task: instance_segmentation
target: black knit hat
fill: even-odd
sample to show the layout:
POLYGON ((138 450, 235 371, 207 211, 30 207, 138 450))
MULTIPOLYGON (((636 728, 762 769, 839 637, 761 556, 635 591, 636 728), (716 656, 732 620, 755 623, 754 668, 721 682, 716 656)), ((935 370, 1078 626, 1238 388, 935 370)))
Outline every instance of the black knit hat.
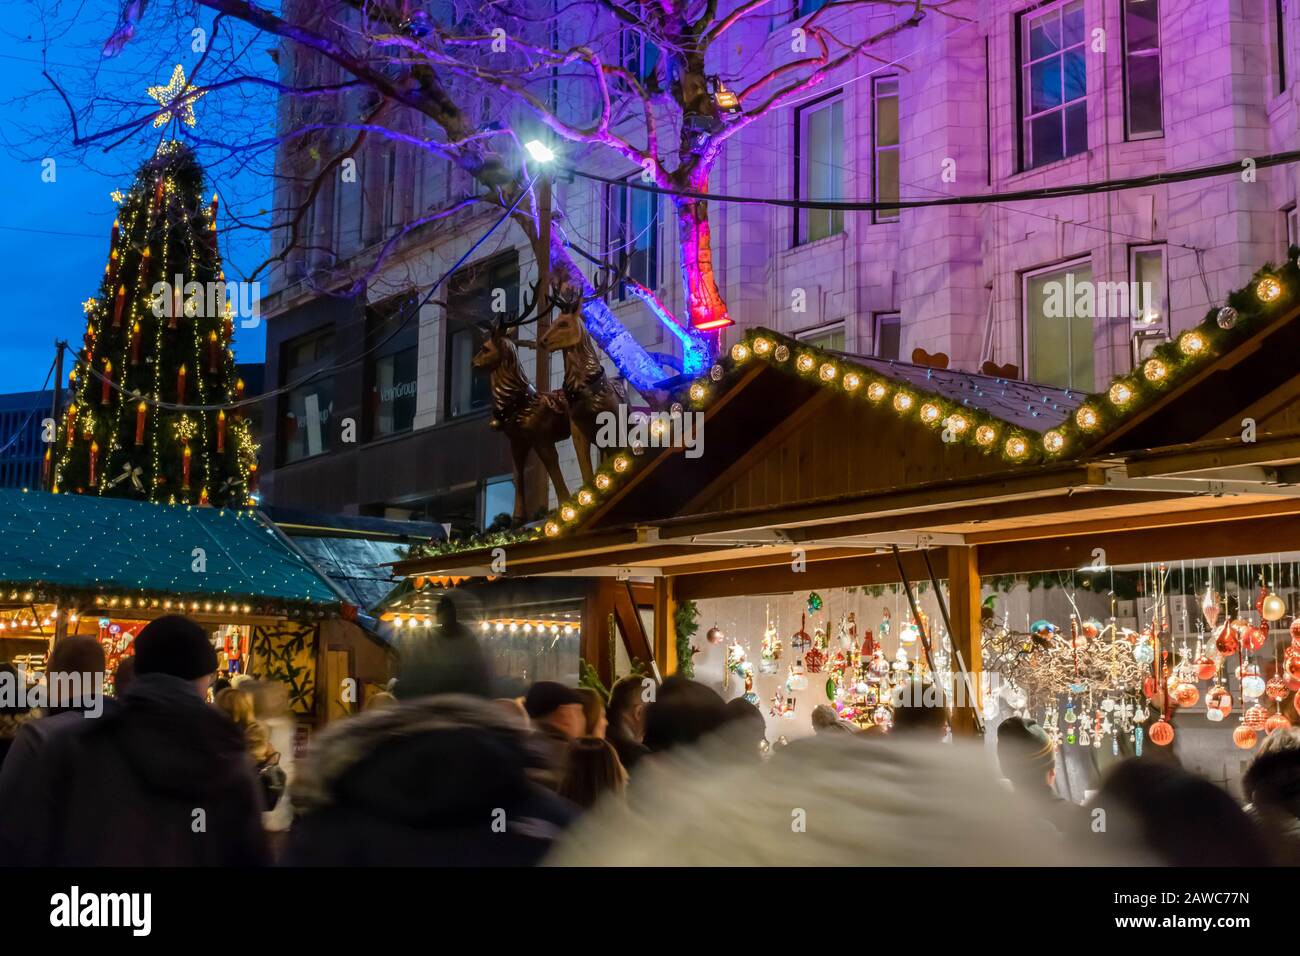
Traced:
POLYGON ((524 708, 530 718, 535 719, 543 718, 552 713, 561 706, 569 704, 582 704, 584 699, 574 690, 557 682, 545 681, 538 681, 529 688, 524 698, 524 708))
POLYGON ((218 664, 216 653, 208 634, 197 622, 181 615, 168 615, 153 620, 143 628, 133 642, 137 676, 153 673, 160 673, 191 681, 216 672, 218 664))

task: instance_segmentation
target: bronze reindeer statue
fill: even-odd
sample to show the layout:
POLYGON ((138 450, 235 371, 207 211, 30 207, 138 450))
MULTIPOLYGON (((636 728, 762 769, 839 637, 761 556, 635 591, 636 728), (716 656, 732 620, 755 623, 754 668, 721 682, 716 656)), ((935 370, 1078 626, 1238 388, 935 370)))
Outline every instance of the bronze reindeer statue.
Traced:
MULTIPOLYGON (((564 365, 563 394, 567 402, 571 436, 584 482, 590 484, 595 473, 590 453, 598 432, 598 417, 603 411, 617 415, 619 405, 627 402, 626 394, 607 377, 594 343, 587 330, 581 314, 582 302, 603 295, 609 288, 597 288, 595 295, 585 297, 565 289, 552 298, 558 313, 539 340, 539 346, 551 352, 562 351, 564 365)), ((598 459, 607 451, 597 448, 598 459)))
POLYGON ((510 442, 515 486, 514 521, 519 524, 526 520, 526 507, 524 491, 524 471, 528 453, 532 450, 544 466, 559 500, 567 499, 568 493, 560 468, 555 444, 570 434, 569 416, 564 392, 559 389, 540 394, 521 369, 516 344, 509 336, 510 331, 520 325, 536 303, 535 297, 517 318, 497 321, 487 330, 483 344, 472 360, 473 366, 489 370, 493 410, 492 427, 503 432, 510 442))

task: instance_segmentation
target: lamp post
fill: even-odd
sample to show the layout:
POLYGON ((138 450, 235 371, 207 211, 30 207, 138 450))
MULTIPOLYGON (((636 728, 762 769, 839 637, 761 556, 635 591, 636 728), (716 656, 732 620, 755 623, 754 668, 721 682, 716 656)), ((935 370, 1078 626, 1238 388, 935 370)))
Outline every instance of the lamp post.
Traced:
MULTIPOLYGON (((539 169, 535 179, 536 210, 538 226, 538 241, 535 248, 536 252, 538 279, 537 304, 537 319, 535 337, 535 368, 534 381, 539 395, 549 391, 550 371, 549 353, 542 347, 541 340, 548 329, 551 304, 549 293, 551 266, 552 187, 550 165, 555 160, 555 153, 542 141, 534 139, 525 143, 525 148, 539 169)), ((548 503, 549 485, 545 469, 539 466, 534 468, 531 484, 537 495, 533 500, 548 503)))

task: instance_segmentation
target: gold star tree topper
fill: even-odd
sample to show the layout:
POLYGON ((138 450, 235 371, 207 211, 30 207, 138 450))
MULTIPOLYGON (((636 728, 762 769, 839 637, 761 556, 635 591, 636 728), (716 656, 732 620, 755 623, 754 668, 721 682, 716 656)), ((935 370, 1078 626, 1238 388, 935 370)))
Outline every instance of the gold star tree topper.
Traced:
POLYGON ((147 94, 166 109, 154 118, 153 127, 160 127, 173 118, 178 119, 187 126, 194 127, 196 123, 193 104, 207 92, 190 90, 182 64, 176 64, 168 84, 164 86, 154 86, 147 89, 147 94))

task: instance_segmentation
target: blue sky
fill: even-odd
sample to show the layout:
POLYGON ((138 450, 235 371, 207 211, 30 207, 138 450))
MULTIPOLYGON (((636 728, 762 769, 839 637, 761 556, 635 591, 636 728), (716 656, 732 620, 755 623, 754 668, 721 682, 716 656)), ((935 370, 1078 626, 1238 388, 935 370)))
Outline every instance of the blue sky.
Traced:
MULTIPOLYGON (((99 54, 117 19, 118 3, 100 0, 72 4, 44 1, 35 3, 9 2, 0 25, 0 281, 7 302, 0 324, 0 355, 5 373, 0 393, 40 389, 52 362, 56 337, 78 346, 84 326, 80 303, 97 292, 109 248, 109 233, 116 208, 109 193, 129 187, 139 163, 158 145, 158 131, 138 131, 113 149, 73 146, 67 107, 42 73, 43 63, 77 108, 82 134, 112 127, 151 110, 145 87, 166 83, 176 62, 190 71, 201 55, 192 50, 194 28, 210 31, 212 16, 203 10, 197 21, 180 23, 157 8, 146 17, 131 44, 114 59, 99 54), (42 159, 55 159, 55 183, 42 182, 42 159)), ((222 194, 221 245, 228 280, 240 279, 264 260, 270 246, 266 232, 231 227, 228 214, 233 210, 259 224, 267 223, 269 151, 252 162, 200 141, 198 154, 208 166, 210 185, 222 194)), ((269 134, 275 116, 268 94, 211 94, 196 103, 197 136, 209 142, 243 142, 269 134)), ((199 80, 211 82, 230 60, 230 45, 250 41, 248 33, 211 40, 213 50, 199 80)), ((236 330, 235 349, 241 363, 263 359, 265 328, 236 330)), ((245 55, 245 72, 267 72, 274 68, 265 46, 252 46, 245 55)))

